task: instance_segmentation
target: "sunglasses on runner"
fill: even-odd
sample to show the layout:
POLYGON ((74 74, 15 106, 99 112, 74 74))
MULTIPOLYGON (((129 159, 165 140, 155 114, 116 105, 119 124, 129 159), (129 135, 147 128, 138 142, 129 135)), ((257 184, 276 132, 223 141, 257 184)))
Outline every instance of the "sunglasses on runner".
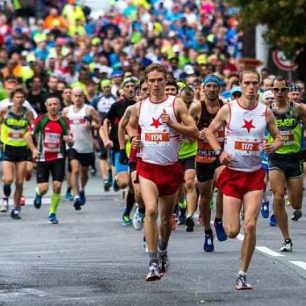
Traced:
POLYGON ((283 92, 283 93, 287 91, 288 89, 288 87, 280 87, 282 88, 278 87, 273 87, 275 88, 272 88, 274 92, 283 92))

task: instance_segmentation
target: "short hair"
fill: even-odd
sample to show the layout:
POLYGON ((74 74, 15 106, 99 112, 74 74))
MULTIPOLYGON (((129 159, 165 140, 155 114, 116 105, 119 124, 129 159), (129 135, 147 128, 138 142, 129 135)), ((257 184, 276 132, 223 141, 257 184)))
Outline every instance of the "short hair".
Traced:
POLYGON ((16 87, 10 92, 10 99, 12 100, 14 96, 18 93, 20 93, 24 95, 25 98, 27 94, 27 93, 26 89, 22 86, 21 85, 16 87))
POLYGON ((243 79, 243 76, 246 74, 253 74, 257 75, 258 83, 261 83, 261 77, 260 73, 259 73, 254 69, 248 69, 241 71, 239 75, 239 82, 241 83, 243 79))
POLYGON ((47 97, 45 101, 45 104, 47 104, 49 100, 54 99, 56 99, 60 105, 61 103, 60 99, 56 96, 54 95, 50 95, 52 96, 47 97))
POLYGON ((163 73, 165 77, 165 79, 167 78, 167 74, 168 72, 166 68, 163 65, 155 63, 154 64, 150 64, 145 70, 145 78, 147 81, 148 75, 148 74, 152 72, 153 71, 157 71, 163 73))
POLYGON ((282 76, 279 75, 275 77, 272 81, 272 87, 273 87, 276 81, 281 82, 285 82, 285 83, 287 87, 289 86, 289 82, 282 76))

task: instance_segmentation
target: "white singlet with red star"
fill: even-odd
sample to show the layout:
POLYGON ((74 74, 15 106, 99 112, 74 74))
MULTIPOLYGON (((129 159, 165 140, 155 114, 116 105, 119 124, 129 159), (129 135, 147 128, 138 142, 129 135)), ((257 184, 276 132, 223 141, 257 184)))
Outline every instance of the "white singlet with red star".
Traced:
POLYGON ((237 99, 227 104, 230 109, 230 118, 229 123, 226 127, 225 132, 225 140, 224 151, 230 154, 232 158, 228 168, 239 171, 252 172, 261 168, 261 163, 260 152, 262 151, 265 131, 266 127, 266 118, 267 108, 264 104, 258 103, 254 108, 250 109, 243 108, 237 99))
POLYGON ((149 98, 145 99, 141 103, 139 118, 139 126, 141 130, 141 152, 140 154, 143 161, 154 164, 167 165, 177 162, 180 142, 181 137, 178 133, 161 122, 161 116, 164 110, 168 113, 172 122, 177 122, 174 110, 175 98, 174 96, 169 96, 166 100, 159 103, 152 103, 149 98))

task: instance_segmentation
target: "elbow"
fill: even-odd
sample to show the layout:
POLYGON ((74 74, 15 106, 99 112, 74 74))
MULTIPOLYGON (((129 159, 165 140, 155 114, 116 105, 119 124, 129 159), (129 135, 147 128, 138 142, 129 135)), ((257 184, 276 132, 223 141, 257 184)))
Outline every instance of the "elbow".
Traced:
POLYGON ((193 138, 197 139, 199 134, 199 132, 197 128, 198 127, 193 127, 192 132, 191 130, 192 136, 193 138))

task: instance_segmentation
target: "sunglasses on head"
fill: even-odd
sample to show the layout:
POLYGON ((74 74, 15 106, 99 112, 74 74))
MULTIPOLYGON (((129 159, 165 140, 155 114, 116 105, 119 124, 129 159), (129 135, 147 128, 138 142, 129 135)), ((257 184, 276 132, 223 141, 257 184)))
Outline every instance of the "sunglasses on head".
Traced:
POLYGON ((280 87, 274 87, 273 90, 275 92, 285 92, 289 89, 287 87, 283 87, 279 88, 280 87))

